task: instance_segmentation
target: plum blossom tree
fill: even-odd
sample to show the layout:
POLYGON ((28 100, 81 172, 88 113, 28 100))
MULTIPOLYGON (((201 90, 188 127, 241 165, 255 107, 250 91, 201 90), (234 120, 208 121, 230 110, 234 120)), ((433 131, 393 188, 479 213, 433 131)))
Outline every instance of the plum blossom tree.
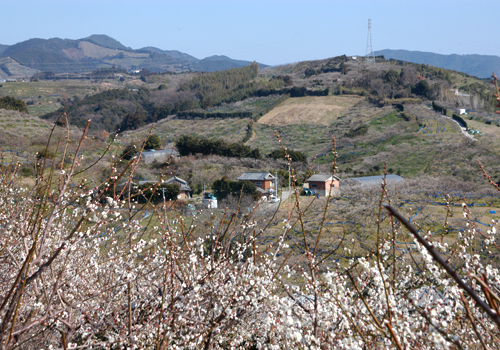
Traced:
MULTIPOLYGON (((0 349, 134 349, 376 349, 498 348, 500 335, 498 324, 500 276, 489 251, 497 251, 497 220, 493 220, 487 231, 479 231, 466 203, 462 209, 466 225, 452 241, 445 241, 430 232, 422 232, 424 241, 404 231, 403 217, 388 216, 382 204, 394 203, 386 182, 382 182, 373 246, 368 254, 356 256, 356 242, 339 235, 328 252, 319 252, 319 244, 326 235, 326 221, 331 212, 331 191, 318 215, 321 224, 317 227, 308 226, 308 208, 301 201, 297 187, 272 238, 265 237, 271 224, 266 216, 259 216, 258 206, 243 215, 237 211, 208 212, 197 211, 193 220, 161 206, 149 218, 143 215, 146 204, 138 204, 132 179, 140 157, 131 159, 122 172, 112 164, 109 177, 99 186, 90 186, 81 165, 81 140, 70 167, 56 160, 49 172, 39 164, 36 183, 30 188, 22 187, 18 177, 19 163, 1 169, 0 178, 0 349), (450 274, 436 257, 436 252, 454 269, 450 274), (298 249, 302 251, 298 260, 291 262, 290 257, 298 249), (340 254, 344 260, 330 262, 329 258, 340 254), (462 288, 457 276, 472 292, 462 288), (488 308, 478 307, 476 297, 488 308), (293 247, 287 243, 292 235, 295 243, 293 247)), ((278 136, 290 166, 291 159, 278 136)), ((71 146, 68 139, 62 159, 71 146)), ((162 184, 162 174, 153 190, 162 184)), ((335 173, 337 165, 335 159, 332 168, 335 173)), ((291 178, 297 179, 292 167, 291 178)))

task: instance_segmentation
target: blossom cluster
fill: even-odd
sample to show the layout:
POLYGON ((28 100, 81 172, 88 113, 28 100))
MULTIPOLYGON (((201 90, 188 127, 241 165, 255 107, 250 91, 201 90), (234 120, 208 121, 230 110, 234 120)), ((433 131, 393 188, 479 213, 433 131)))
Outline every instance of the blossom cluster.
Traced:
MULTIPOLYGON (((71 186, 77 164, 59 175, 58 186, 50 187, 50 175, 41 175, 32 188, 23 188, 18 180, 16 166, 0 172, 0 349, 69 349, 73 348, 126 349, 287 349, 446 348, 493 348, 498 345, 500 331, 495 322, 466 294, 418 240, 411 240, 412 249, 395 254, 395 239, 407 235, 395 220, 374 222, 377 234, 372 253, 360 257, 342 241, 344 252, 351 255, 347 264, 332 263, 317 257, 314 243, 321 240, 321 231, 305 232, 305 214, 298 199, 288 207, 280 234, 267 245, 262 244, 269 222, 253 216, 224 213, 220 218, 212 211, 207 224, 192 223, 176 212, 160 206, 149 220, 142 217, 144 211, 124 190, 113 195, 106 189, 120 179, 131 179, 133 172, 120 174, 115 167, 102 188, 88 188, 84 178, 79 186, 71 186), (293 250, 285 239, 295 227, 300 227, 307 248, 298 263, 288 263, 287 258, 293 250)), ((487 232, 477 230, 465 203, 462 210, 467 224, 454 241, 444 242, 427 231, 425 239, 456 268, 456 272, 492 309, 499 310, 500 275, 490 251, 497 251, 497 221, 493 220, 487 232)), ((330 213, 327 199, 323 219, 330 213)), ((383 187, 382 198, 388 202, 387 193, 383 187)))

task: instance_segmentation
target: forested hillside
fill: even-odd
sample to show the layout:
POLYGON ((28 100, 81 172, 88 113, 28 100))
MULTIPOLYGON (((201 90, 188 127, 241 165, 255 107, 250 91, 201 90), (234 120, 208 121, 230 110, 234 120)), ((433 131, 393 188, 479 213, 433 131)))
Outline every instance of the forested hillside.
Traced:
POLYGON ((381 50, 374 53, 377 55, 382 55, 388 59, 393 59, 421 64, 427 64, 433 66, 465 73, 481 78, 489 78, 493 72, 500 72, 500 57, 491 55, 479 55, 475 54, 467 55, 459 55, 453 54, 449 55, 445 55, 428 52, 401 50, 381 50))
MULTIPOLYGON (((134 89, 127 88, 110 90, 80 99, 68 101, 60 110, 47 114, 42 118, 54 120, 65 110, 71 124, 81 127, 85 126, 90 117, 93 121, 91 128, 95 130, 103 129, 110 132, 118 130, 123 131, 136 128, 166 118, 170 115, 195 109, 208 110, 218 108, 223 104, 238 102, 253 96, 259 90, 273 91, 286 85, 282 79, 256 80, 259 69, 259 65, 254 63, 246 67, 217 72, 198 74, 193 77, 182 80, 176 91, 163 89, 161 84, 157 89, 151 90, 145 87, 134 89), (153 103, 152 100, 163 102, 153 103)), ((251 117, 253 113, 263 112, 268 105, 264 105, 256 110, 248 112, 238 112, 241 117, 251 117)), ((235 117, 234 111, 226 111, 235 117)), ((148 76, 142 76, 144 80, 148 80, 148 76)), ((217 113, 226 113, 223 109, 217 113)), ((103 71, 99 70, 94 76, 103 71)))

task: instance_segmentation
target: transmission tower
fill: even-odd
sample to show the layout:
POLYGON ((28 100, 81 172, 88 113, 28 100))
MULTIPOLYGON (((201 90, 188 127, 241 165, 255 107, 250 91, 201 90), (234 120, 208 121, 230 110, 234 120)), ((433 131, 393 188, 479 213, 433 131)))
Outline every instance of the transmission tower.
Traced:
POLYGON ((367 39, 366 52, 365 59, 367 63, 375 63, 375 58, 373 48, 372 38, 371 23, 371 18, 369 18, 368 23, 368 35, 367 39))

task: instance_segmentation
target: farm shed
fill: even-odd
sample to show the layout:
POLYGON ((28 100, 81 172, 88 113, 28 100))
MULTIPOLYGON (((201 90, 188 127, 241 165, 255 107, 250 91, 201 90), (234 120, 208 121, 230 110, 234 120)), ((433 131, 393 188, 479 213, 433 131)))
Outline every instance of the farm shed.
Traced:
POLYGON ((162 150, 153 150, 143 151, 142 154, 141 159, 146 164, 154 162, 154 161, 163 162, 167 161, 170 157, 172 155, 177 158, 178 152, 173 149, 164 149, 162 150))
POLYGON ((321 196, 325 196, 329 194, 331 187, 334 191, 338 191, 340 188, 340 179, 337 177, 330 174, 316 174, 309 177, 306 181, 310 189, 321 196))

